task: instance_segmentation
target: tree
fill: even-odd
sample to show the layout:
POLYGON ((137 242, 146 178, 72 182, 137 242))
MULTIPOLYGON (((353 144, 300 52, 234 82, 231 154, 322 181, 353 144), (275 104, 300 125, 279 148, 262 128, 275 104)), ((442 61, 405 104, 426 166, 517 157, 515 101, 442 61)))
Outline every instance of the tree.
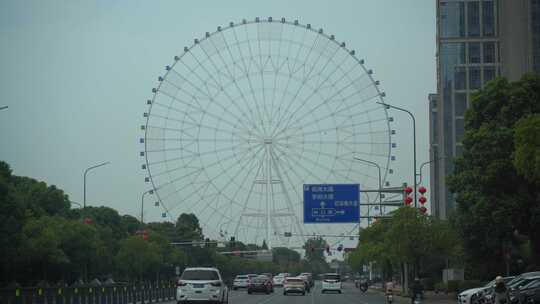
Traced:
POLYGON ((55 267, 59 267, 63 264, 69 264, 69 258, 61 248, 61 237, 62 227, 57 218, 44 216, 42 217, 29 220, 24 226, 22 232, 22 252, 24 252, 23 261, 29 265, 34 265, 42 272, 37 275, 43 279, 47 279, 48 270, 55 267))
POLYGON ((176 223, 176 236, 179 241, 199 241, 203 240, 203 236, 202 229, 200 226, 198 218, 193 214, 188 214, 182 213, 179 217, 176 223))
POLYGON ((538 75, 526 75, 519 81, 511 83, 502 77, 491 82, 473 96, 471 106, 466 113, 465 122, 465 134, 463 140, 463 156, 455 158, 455 169, 448 181, 452 190, 456 195, 457 208, 454 221, 462 239, 469 269, 480 278, 488 278, 500 273, 505 273, 509 266, 507 257, 516 253, 520 242, 513 237, 515 231, 529 237, 532 251, 531 264, 540 265, 540 228, 539 187, 523 176, 527 176, 524 166, 531 156, 529 138, 524 136, 523 131, 534 127, 527 121, 516 124, 520 119, 540 112, 540 79, 538 75))
POLYGON ((144 276, 153 273, 155 269, 159 266, 161 259, 159 253, 159 249, 155 243, 149 242, 144 240, 138 236, 130 236, 120 242, 120 248, 115 258, 115 262, 117 266, 122 273, 130 278, 137 278, 141 281, 144 276))
POLYGON ((305 259, 309 262, 325 262, 324 249, 327 245, 327 243, 324 239, 320 238, 309 238, 304 245, 305 253, 305 259))
POLYGON ((276 248, 272 248, 273 260, 274 263, 281 265, 285 265, 285 266, 297 263, 300 261, 300 254, 294 250, 283 247, 274 247, 276 248))
POLYGON ((515 151, 513 157, 513 163, 516 168, 517 172, 531 183, 538 185, 540 185, 540 114, 536 114, 520 119, 515 126, 515 151))

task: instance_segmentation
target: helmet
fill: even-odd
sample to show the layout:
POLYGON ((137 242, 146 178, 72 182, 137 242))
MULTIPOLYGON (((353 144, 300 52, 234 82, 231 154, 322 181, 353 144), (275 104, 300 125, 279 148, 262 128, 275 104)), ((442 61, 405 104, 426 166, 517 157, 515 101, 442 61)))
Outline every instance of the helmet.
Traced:
POLYGON ((497 276, 495 279, 496 282, 498 283, 503 282, 503 277, 501 276, 497 276))

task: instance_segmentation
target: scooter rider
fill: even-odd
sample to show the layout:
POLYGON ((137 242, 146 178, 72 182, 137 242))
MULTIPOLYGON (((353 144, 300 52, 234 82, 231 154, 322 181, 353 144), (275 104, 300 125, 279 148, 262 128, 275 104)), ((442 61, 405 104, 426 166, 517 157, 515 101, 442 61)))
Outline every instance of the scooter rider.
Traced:
POLYGON ((423 287, 418 277, 416 277, 411 287, 411 294, 412 292, 411 299, 411 303, 414 304, 417 299, 417 297, 420 301, 423 295, 423 287))

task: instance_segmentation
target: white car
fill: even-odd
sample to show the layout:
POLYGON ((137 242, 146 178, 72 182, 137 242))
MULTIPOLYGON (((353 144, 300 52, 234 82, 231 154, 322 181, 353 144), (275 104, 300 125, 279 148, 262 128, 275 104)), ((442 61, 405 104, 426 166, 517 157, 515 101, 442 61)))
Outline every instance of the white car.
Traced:
POLYGON ((233 290, 236 290, 240 288, 247 288, 249 284, 249 279, 248 275, 237 275, 234 280, 233 283, 233 290))
MULTIPOLYGON (((492 281, 481 287, 476 288, 468 289, 458 294, 458 304, 472 304, 478 301, 483 300, 484 297, 488 295, 495 284, 495 280, 492 281)), ((502 279, 506 282, 505 283, 514 277, 506 277, 502 279)))
POLYGON ((184 271, 177 284, 177 289, 176 296, 177 304, 182 304, 190 302, 208 302, 218 304, 228 304, 228 288, 224 283, 218 269, 214 268, 198 268, 186 268, 184 271))
POLYGON ((342 285, 340 275, 336 273, 328 273, 323 275, 322 282, 322 288, 321 292, 324 293, 328 291, 334 291, 340 293, 342 292, 342 285))
POLYGON ((306 291, 306 283, 304 279, 299 277, 287 277, 284 282, 283 285, 283 295, 287 295, 290 293, 299 293, 303 295, 305 295, 306 291))
POLYGON ((287 273, 279 273, 279 274, 274 277, 273 277, 272 281, 274 286, 283 286, 284 282, 284 281, 289 274, 287 273))

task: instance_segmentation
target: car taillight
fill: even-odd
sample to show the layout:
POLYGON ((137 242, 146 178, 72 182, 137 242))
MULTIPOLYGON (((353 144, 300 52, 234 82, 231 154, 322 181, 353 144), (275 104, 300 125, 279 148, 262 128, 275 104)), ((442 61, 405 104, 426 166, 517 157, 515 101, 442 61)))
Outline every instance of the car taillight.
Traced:
POLYGON ((182 281, 178 281, 177 283, 177 287, 180 287, 188 285, 187 284, 187 283, 182 281))
POLYGON ((221 286, 221 282, 217 281, 219 282, 213 282, 209 283, 212 285, 210 286, 219 287, 221 286))

